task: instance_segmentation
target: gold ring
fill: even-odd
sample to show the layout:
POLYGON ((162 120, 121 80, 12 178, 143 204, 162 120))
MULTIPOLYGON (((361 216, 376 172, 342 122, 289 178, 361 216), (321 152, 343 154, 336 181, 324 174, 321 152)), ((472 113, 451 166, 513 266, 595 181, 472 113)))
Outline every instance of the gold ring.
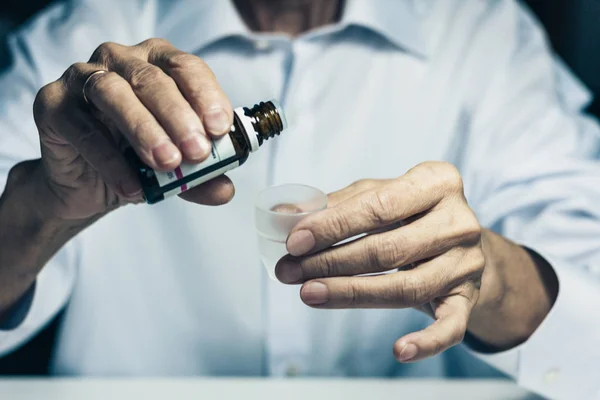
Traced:
POLYGON ((83 85, 82 90, 83 98, 85 102, 89 105, 90 104, 86 95, 86 88, 92 77, 96 76, 95 75, 107 73, 109 71, 103 70, 98 70, 93 72, 86 78, 86 79, 83 85))

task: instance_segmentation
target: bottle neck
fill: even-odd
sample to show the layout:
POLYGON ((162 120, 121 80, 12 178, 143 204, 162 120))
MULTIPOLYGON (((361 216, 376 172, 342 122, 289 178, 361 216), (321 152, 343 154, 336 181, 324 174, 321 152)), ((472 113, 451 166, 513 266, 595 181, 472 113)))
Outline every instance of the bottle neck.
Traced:
POLYGON ((286 127, 286 121, 280 106, 275 100, 265 102, 261 102, 250 109, 251 108, 244 108, 244 114, 250 118, 253 130, 256 134, 260 146, 265 141, 281 133, 286 127))
POLYGON ((272 100, 267 102, 262 102, 251 108, 241 107, 234 110, 237 118, 249 142, 251 152, 255 152, 265 141, 275 136, 280 134, 283 130, 287 128, 287 121, 281 107, 277 101, 272 100))

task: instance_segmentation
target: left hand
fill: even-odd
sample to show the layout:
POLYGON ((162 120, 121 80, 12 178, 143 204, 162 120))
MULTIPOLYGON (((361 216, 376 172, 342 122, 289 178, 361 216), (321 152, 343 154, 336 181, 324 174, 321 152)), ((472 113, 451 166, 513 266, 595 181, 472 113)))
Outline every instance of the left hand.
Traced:
POLYGON ((360 181, 342 190, 329 195, 330 207, 304 219, 294 228, 287 241, 289 255, 281 259, 276 268, 276 275, 281 282, 289 284, 303 283, 300 293, 305 304, 318 308, 417 308, 432 316, 436 321, 424 330, 411 333, 399 339, 394 346, 394 354, 400 362, 414 361, 437 354, 462 341, 472 312, 478 301, 482 277, 486 262, 481 242, 482 230, 475 215, 465 199, 461 177, 456 168, 447 163, 427 162, 415 167, 397 179, 360 181), (354 240, 335 246, 339 242, 363 234, 367 234, 354 240), (356 275, 379 273, 395 269, 394 273, 363 276, 356 275))

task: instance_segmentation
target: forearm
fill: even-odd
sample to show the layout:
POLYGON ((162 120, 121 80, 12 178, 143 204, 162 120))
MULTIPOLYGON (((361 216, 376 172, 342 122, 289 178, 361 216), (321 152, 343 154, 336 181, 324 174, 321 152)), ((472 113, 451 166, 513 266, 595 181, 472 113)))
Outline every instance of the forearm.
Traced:
POLYGON ((515 346, 527 340, 550 311, 558 292, 558 283, 552 267, 542 258, 518 245, 488 230, 483 230, 482 244, 486 260, 486 266, 482 279, 479 299, 469 321, 469 333, 489 347, 496 350, 504 350, 515 346))
POLYGON ((11 170, 5 190, 0 199, 0 321, 8 309, 30 288, 39 272, 52 256, 69 240, 89 224, 78 221, 62 221, 45 214, 42 205, 46 199, 40 187, 41 171, 39 160, 20 163, 11 170))

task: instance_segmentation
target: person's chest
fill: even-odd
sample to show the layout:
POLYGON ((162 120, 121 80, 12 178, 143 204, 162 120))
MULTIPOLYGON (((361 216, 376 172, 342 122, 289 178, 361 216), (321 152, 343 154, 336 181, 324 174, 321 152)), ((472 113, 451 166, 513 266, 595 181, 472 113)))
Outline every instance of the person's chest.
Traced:
POLYGON ((403 374, 440 375, 442 366, 436 360, 417 366, 397 367, 391 352, 394 341, 404 333, 426 325, 427 318, 411 311, 391 310, 314 311, 301 303, 297 288, 269 281, 260 263, 253 225, 253 202, 258 192, 268 185, 292 182, 311 185, 330 193, 362 178, 392 178, 424 160, 450 160, 458 154, 453 142, 460 137, 462 128, 461 101, 453 95, 451 81, 419 58, 384 47, 369 48, 360 38, 329 47, 307 42, 277 42, 258 50, 242 46, 233 51, 223 51, 217 46, 200 54, 211 67, 235 108, 271 98, 281 99, 291 127, 280 136, 269 141, 240 168, 229 173, 237 189, 233 203, 223 207, 196 206, 174 198, 157 205, 127 207, 102 219, 83 234, 79 280, 66 316, 56 363, 59 372, 129 374, 265 374, 284 375, 293 369, 306 374, 347 375, 391 375, 404 368, 403 374), (89 356, 81 358, 81 348, 89 356))
POLYGON ((337 190, 359 179, 398 177, 420 162, 428 160, 444 160, 454 162, 460 157, 459 143, 468 129, 468 114, 461 90, 465 74, 452 60, 430 60, 418 55, 401 51, 375 34, 350 29, 343 39, 320 38, 290 42, 285 40, 234 42, 233 50, 225 51, 211 48, 200 54, 214 71, 219 82, 235 107, 253 104, 258 101, 276 97, 283 104, 289 123, 289 129, 263 147, 238 174, 251 174, 254 178, 263 177, 268 184, 300 182, 316 186, 326 191, 337 190))

